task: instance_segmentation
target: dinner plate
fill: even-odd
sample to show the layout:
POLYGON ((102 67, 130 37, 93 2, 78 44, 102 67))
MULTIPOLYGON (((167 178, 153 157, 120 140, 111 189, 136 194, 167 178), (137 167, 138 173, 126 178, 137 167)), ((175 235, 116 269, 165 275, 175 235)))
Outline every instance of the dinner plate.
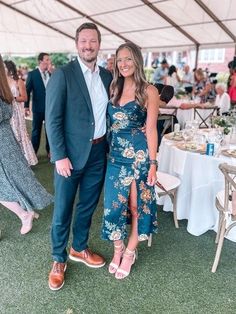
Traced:
POLYGON ((236 158, 236 149, 224 149, 226 150, 222 150, 221 153, 221 154, 225 156, 230 157, 236 158))
POLYGON ((174 141, 182 141, 184 140, 182 136, 182 133, 180 132, 171 132, 173 133, 166 134, 165 137, 166 139, 174 141))
POLYGON ((182 150, 193 152, 204 154, 206 153, 206 148, 204 144, 186 143, 188 144, 182 143, 183 144, 179 144, 175 146, 182 150))

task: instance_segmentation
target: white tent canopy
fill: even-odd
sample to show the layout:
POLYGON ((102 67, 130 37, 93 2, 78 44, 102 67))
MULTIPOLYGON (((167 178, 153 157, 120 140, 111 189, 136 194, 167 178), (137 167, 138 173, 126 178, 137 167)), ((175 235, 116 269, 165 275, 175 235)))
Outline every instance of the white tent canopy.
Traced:
POLYGON ((78 26, 85 22, 93 22, 97 24, 102 34, 102 41, 101 50, 105 52, 113 52, 123 42, 129 40, 134 42, 145 51, 175 50, 177 49, 217 47, 236 46, 236 0, 161 0, 157 1, 137 0, 31 0, 0 0, 0 53, 5 54, 31 54, 43 51, 52 52, 66 52, 71 53, 75 52, 74 34, 78 26))

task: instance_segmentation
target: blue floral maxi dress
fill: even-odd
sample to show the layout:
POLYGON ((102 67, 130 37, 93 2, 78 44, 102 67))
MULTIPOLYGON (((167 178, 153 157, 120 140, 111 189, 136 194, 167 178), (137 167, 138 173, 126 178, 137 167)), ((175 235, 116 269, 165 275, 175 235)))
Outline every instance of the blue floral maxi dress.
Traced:
POLYGON ((146 109, 132 100, 123 106, 115 106, 109 102, 108 105, 108 120, 110 135, 110 149, 105 181, 104 196, 104 211, 102 233, 102 238, 108 240, 124 240, 127 236, 126 226, 130 219, 130 211, 128 207, 128 202, 130 191, 130 187, 133 180, 135 180, 137 189, 138 221, 138 231, 139 241, 146 240, 151 233, 157 232, 157 208, 154 188, 147 185, 147 179, 149 168, 149 157, 146 137, 141 129, 145 123, 147 114, 146 109))

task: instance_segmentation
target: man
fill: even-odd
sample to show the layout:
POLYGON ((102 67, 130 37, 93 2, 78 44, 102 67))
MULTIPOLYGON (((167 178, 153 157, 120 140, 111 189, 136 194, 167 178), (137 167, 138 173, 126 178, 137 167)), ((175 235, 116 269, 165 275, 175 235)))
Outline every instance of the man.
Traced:
POLYGON ((181 81, 183 87, 185 88, 189 88, 193 87, 194 79, 193 74, 190 70, 190 67, 187 65, 185 65, 183 69, 184 73, 181 81))
POLYGON ((156 69, 153 75, 153 83, 156 84, 165 84, 165 80, 168 74, 168 70, 169 66, 166 60, 167 59, 163 59, 161 63, 161 66, 156 68, 156 69))
POLYGON ((113 57, 111 57, 107 59, 107 62, 106 69, 112 73, 113 76, 114 67, 114 64, 115 58, 113 57))
MULTIPOLYGON (((40 144, 41 133, 43 122, 45 119, 45 96, 46 86, 49 80, 50 76, 48 71, 48 67, 51 61, 49 55, 46 53, 40 53, 38 57, 38 61, 39 65, 38 68, 28 73, 26 84, 26 88, 28 97, 28 101, 25 104, 25 112, 26 116, 29 115, 30 96, 32 92, 32 111, 33 115, 32 130, 32 137, 31 141, 36 154, 39 148, 40 144)), ((46 133, 45 131, 46 139, 46 149, 48 157, 50 152, 46 133)))
POLYGON ((76 59, 54 72, 47 87, 46 100, 46 125, 51 151, 51 159, 55 164, 55 202, 51 234, 52 244, 53 266, 49 276, 49 287, 53 290, 58 290, 64 285, 64 273, 66 269, 67 253, 67 248, 73 209, 73 205, 78 187, 79 187, 79 200, 76 204, 73 225, 73 238, 71 250, 68 258, 94 268, 102 267, 105 263, 104 258, 90 251, 87 244, 92 216, 97 205, 102 188, 104 179, 106 162, 106 110, 108 101, 109 87, 113 76, 105 69, 96 65, 101 39, 101 35, 96 25, 92 23, 84 23, 77 29, 75 39, 78 55, 76 59))

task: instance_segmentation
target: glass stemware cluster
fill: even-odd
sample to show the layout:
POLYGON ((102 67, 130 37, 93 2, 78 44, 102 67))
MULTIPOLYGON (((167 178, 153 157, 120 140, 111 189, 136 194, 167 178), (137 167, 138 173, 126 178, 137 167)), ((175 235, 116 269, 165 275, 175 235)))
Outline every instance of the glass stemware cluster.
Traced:
POLYGON ((214 128, 209 132, 208 137, 207 139, 208 143, 213 143, 214 145, 215 154, 213 155, 218 156, 220 154, 221 148, 224 143, 224 132, 222 128, 214 128))
POLYGON ((186 142, 189 141, 193 140, 195 134, 198 127, 198 123, 195 121, 187 121, 185 125, 185 127, 182 131, 182 136, 184 140, 185 146, 186 148, 186 142))

